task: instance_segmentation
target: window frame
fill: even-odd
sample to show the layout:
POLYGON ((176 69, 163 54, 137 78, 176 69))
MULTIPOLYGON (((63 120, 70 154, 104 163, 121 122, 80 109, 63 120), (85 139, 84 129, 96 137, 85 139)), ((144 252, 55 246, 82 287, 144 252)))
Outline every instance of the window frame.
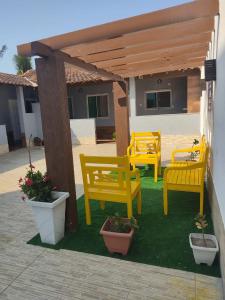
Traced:
POLYGON ((74 109, 73 96, 69 96, 67 97, 68 107, 69 116, 70 118, 69 105, 69 99, 71 99, 72 113, 73 118, 69 120, 73 120, 74 118, 74 109))
POLYGON ((172 97, 172 90, 170 89, 161 89, 159 90, 153 90, 145 91, 145 96, 144 94, 145 102, 145 110, 149 110, 154 111, 162 109, 172 109, 173 107, 172 102, 173 104, 172 97), (164 107, 162 107, 158 106, 158 99, 157 102, 157 107, 153 108, 148 108, 147 105, 147 94, 152 93, 159 93, 161 92, 169 92, 170 94, 170 106, 164 107))
MULTIPOLYGON (((87 114, 87 118, 90 119, 91 117, 89 115, 89 111, 88 98, 91 97, 95 97, 97 98, 99 96, 107 96, 107 102, 108 112, 108 116, 102 117, 100 117, 96 116, 96 119, 109 119, 110 117, 110 113, 109 98, 109 93, 100 93, 98 94, 87 94, 86 97, 87 114)), ((97 100, 96 103, 96 111, 98 112, 97 104, 97 100)))

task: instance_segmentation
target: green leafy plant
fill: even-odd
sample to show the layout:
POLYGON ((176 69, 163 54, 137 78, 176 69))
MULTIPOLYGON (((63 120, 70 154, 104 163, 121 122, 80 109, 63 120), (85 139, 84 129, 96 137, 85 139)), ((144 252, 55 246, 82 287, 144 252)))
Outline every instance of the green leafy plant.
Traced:
MULTIPOLYGON (((190 160, 194 161, 198 156, 200 152, 199 150, 195 151, 192 151, 190 154, 190 160)), ((199 140, 195 139, 194 140, 192 146, 193 147, 199 144, 199 140)))
POLYGON ((115 142, 116 138, 116 132, 113 132, 112 137, 112 138, 115 142))
POLYGON ((32 67, 31 59, 30 57, 26 57, 21 55, 14 55, 14 58, 13 59, 17 70, 17 74, 19 75, 23 74, 27 71, 33 68, 32 67))
POLYGON ((205 228, 207 228, 208 224, 206 219, 206 215, 203 215, 203 216, 199 214, 195 217, 195 224, 197 228, 197 229, 201 230, 203 239, 205 246, 206 246, 205 233, 205 228))
POLYGON ((137 224, 137 220, 133 217, 130 219, 125 219, 121 217, 120 216, 117 212, 114 216, 110 216, 106 225, 106 228, 104 228, 108 231, 122 233, 128 233, 130 232, 132 228, 136 230, 137 229, 140 227, 137 224))
MULTIPOLYGON (((22 192, 26 195, 28 199, 30 199, 34 198, 34 201, 47 202, 52 202, 53 200, 51 194, 52 191, 56 189, 57 188, 52 186, 51 181, 47 174, 48 173, 43 174, 39 171, 34 171, 35 167, 32 163, 31 160, 31 144, 32 134, 29 139, 28 148, 29 161, 29 165, 28 170, 24 178, 20 177, 19 182, 19 186, 22 192)), ((23 195, 22 199, 25 200, 25 198, 23 195)))

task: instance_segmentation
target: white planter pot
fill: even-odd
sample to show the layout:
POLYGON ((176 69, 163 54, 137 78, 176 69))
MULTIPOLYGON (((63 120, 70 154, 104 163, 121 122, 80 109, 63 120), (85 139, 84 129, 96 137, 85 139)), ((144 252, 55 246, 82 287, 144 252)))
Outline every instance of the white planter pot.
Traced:
POLYGON ((65 216, 66 200, 69 196, 69 193, 65 192, 60 192, 54 191, 56 192, 52 192, 52 196, 56 199, 55 201, 50 203, 46 202, 33 201, 33 199, 27 200, 28 204, 32 207, 32 211, 35 219, 36 225, 40 234, 42 242, 55 245, 58 242, 64 237, 65 223, 65 216))
POLYGON ((209 266, 211 266, 215 258, 216 254, 219 250, 219 248, 217 240, 215 236, 213 235, 208 234, 204 234, 206 240, 207 239, 213 241, 215 248, 203 247, 197 246, 192 243, 192 238, 203 239, 203 238, 202 234, 198 233, 191 233, 189 236, 189 241, 191 248, 192 248, 194 257, 196 264, 204 263, 208 265, 209 266))

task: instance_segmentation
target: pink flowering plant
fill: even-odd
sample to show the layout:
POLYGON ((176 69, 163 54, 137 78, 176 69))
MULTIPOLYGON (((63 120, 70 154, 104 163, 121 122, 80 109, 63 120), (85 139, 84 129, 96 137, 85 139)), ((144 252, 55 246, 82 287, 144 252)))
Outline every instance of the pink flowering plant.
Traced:
MULTIPOLYGON (((52 186, 51 182, 46 173, 44 175, 39 171, 34 171, 34 167, 35 166, 31 165, 25 177, 19 179, 19 188, 20 186, 22 192, 26 195, 28 199, 30 199, 34 198, 34 201, 47 202, 52 202, 53 200, 51 196, 51 193, 53 189, 52 186)), ((25 196, 21 199, 25 200, 25 196)))
MULTIPOLYGON (((51 196, 51 192, 56 189, 54 188, 53 188, 50 180, 48 176, 47 177, 47 173, 43 175, 39 170, 35 171, 35 167, 33 166, 31 162, 30 147, 30 142, 29 145, 28 149, 29 157, 29 167, 27 173, 23 179, 22 176, 19 180, 19 186, 22 192, 26 195, 28 199, 32 199, 32 197, 34 201, 46 202, 50 202, 54 201, 51 196)), ((23 195, 22 199, 25 200, 25 198, 23 195)))

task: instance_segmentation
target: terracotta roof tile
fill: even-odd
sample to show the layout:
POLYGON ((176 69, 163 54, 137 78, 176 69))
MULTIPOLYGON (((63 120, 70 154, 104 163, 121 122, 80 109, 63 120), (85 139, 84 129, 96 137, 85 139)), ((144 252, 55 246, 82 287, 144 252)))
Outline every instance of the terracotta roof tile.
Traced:
POLYGON ((9 74, 0 72, 0 84, 5 84, 21 86, 36 86, 36 84, 32 82, 28 79, 19 75, 9 74))
MULTIPOLYGON (((68 64, 66 64, 65 67, 65 71, 67 84, 72 84, 89 82, 102 81, 106 81, 108 80, 104 78, 92 73, 84 72, 78 70, 74 67, 68 64)), ((23 77, 35 83, 37 83, 37 79, 35 70, 30 70, 23 74, 23 77)))

